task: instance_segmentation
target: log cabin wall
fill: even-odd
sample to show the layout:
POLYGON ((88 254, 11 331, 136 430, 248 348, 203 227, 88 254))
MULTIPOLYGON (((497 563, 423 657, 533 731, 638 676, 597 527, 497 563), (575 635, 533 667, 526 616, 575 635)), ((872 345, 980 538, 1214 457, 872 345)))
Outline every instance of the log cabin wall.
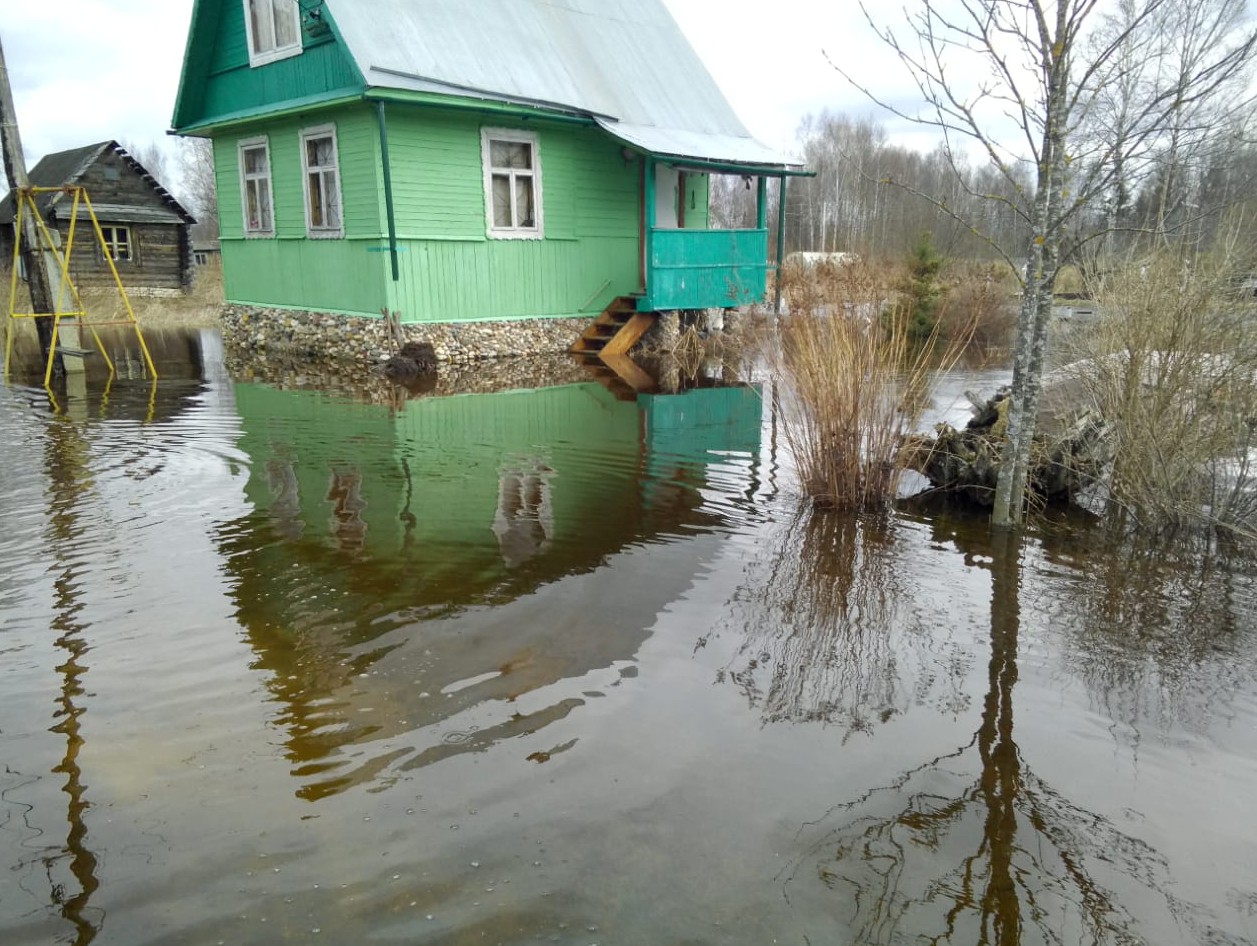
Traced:
MULTIPOLYGON (((118 245, 118 230, 125 231, 128 252, 118 252, 115 265, 125 289, 186 289, 190 282, 189 243, 184 225, 123 222, 98 217, 103 231, 118 245)), ((79 220, 70 262, 71 277, 80 288, 113 286, 113 277, 98 240, 91 231, 90 221, 79 220)), ((69 221, 58 221, 63 245, 68 237, 69 221)))

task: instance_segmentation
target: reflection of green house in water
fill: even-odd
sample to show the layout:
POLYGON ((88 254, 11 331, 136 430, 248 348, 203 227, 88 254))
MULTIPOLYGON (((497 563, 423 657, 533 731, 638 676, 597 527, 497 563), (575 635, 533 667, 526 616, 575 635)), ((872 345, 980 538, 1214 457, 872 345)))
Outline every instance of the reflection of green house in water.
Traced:
MULTIPOLYGON (((687 587, 703 560, 688 538, 716 531, 721 515, 703 496, 712 464, 722 465, 721 487, 748 490, 759 443, 761 399, 755 387, 713 388, 623 402, 593 383, 503 393, 420 398, 395 411, 385 406, 339 401, 322 394, 240 384, 235 395, 244 430, 241 445, 254 462, 247 492, 257 512, 223 540, 243 624, 288 709, 284 721, 303 775, 339 770, 302 791, 317 796, 367 778, 388 761, 359 762, 347 773, 348 759, 387 736, 397 738, 400 718, 419 730, 486 702, 503 701, 633 658, 659 609, 687 587), (622 570, 602 569, 609 559, 646 546, 658 572, 627 583, 622 570), (418 693, 454 692, 450 699, 419 701, 418 693)), ((452 749, 417 736, 411 764, 435 760, 427 752, 468 751, 566 715, 579 701, 563 700, 542 715, 481 728, 481 740, 452 749)))

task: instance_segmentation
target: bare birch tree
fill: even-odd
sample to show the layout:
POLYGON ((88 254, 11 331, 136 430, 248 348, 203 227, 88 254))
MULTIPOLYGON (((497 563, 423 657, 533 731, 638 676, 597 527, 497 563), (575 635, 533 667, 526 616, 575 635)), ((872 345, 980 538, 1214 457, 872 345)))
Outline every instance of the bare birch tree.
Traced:
POLYGON ((163 187, 168 187, 170 180, 167 154, 158 143, 152 141, 142 144, 135 142, 124 141, 120 142, 124 150, 137 162, 163 187))
MULTIPOLYGON (((1034 192, 1011 208, 1023 217, 1030 234, 1021 274, 1022 298, 1015 335, 1012 391, 1007 430, 993 512, 993 523, 1006 526, 1022 520, 1054 286, 1072 228, 1085 209, 1110 191, 1116 173, 1128 168, 1160 141, 1175 114, 1218 93, 1243 76, 1257 44, 1257 34, 1222 31, 1205 56, 1183 61, 1178 70, 1153 69, 1153 80, 1133 102, 1121 135, 1089 136, 1102 100, 1099 92, 1129 79, 1129 71, 1166 54, 1166 45, 1152 25, 1174 4, 1187 5, 1192 0, 1133 0, 1118 20, 1103 21, 1101 0, 924 0, 907 15, 908 32, 904 38, 864 9, 867 20, 910 71, 926 107, 915 115, 886 104, 870 87, 836 65, 839 71, 869 98, 898 115, 939 131, 946 153, 957 164, 972 150, 985 156, 1010 184, 1020 185, 1019 165, 1030 163, 1034 192)), ((942 195, 920 194, 943 212, 961 215, 942 195)), ((1011 263, 1020 255, 1017 247, 995 246, 1011 263)), ((1102 233, 1102 228, 1069 243, 1070 251, 1102 233)), ((1229 0, 1204 0, 1205 7, 1229 0)))
POLYGON ((180 141, 179 164, 181 175, 181 192, 198 219, 198 225, 216 238, 218 233, 218 214, 213 147, 212 141, 207 138, 185 138, 180 141))

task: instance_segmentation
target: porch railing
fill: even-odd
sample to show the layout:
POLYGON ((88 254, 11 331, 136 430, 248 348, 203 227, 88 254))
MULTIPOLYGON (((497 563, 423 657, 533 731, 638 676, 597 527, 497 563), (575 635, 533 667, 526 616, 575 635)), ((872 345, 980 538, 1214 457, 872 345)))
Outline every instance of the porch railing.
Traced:
POLYGON ((760 301, 765 294, 768 268, 768 232, 766 228, 740 230, 654 229, 650 230, 646 292, 637 304, 640 311, 652 311, 740 306, 760 301))

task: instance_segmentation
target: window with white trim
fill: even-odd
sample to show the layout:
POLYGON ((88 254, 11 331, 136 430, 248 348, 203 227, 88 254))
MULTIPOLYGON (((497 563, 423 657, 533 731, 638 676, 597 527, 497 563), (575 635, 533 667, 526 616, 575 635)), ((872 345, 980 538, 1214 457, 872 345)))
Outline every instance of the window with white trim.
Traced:
POLYGON ((268 237, 274 235, 272 185, 268 138, 262 137, 240 141, 238 148, 241 183, 244 235, 248 237, 268 237))
POLYGON ((115 262, 129 262, 133 260, 133 249, 130 228, 125 226, 102 225, 100 229, 103 240, 103 252, 115 262))
POLYGON ((302 51, 301 38, 300 13, 297 0, 243 0, 250 61, 252 67, 298 54, 302 51))
POLYGON ((541 169, 537 134, 509 129, 484 128, 482 132, 482 150, 488 235, 496 238, 539 239, 543 237, 541 169))
POLYGON ((305 190, 307 232, 310 237, 343 237, 343 224, 336 135, 334 125, 302 130, 301 142, 305 190))

